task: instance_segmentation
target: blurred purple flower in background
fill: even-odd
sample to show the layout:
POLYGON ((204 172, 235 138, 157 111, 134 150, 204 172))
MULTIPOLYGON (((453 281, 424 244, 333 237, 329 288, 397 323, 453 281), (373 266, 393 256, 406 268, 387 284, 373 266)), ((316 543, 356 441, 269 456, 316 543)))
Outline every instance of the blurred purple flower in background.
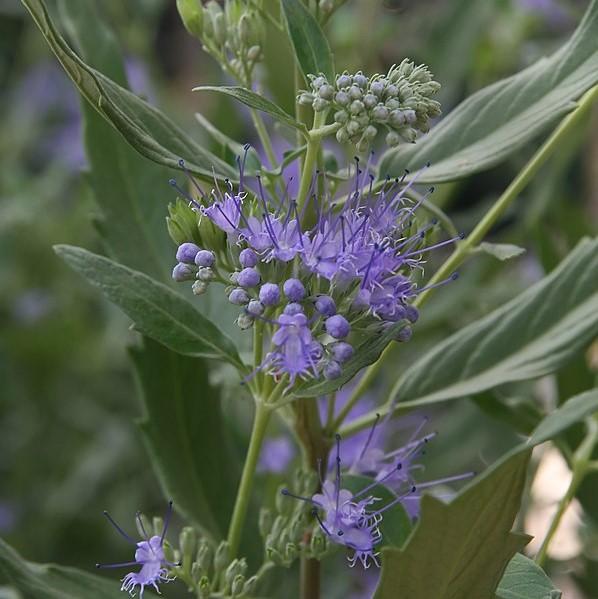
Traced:
POLYGON ((569 16, 565 8, 556 0, 516 0, 517 3, 524 11, 540 16, 553 26, 561 26, 569 21, 569 16))
POLYGON ((267 472, 279 474, 284 472, 296 454, 296 449, 291 440, 285 436, 280 436, 266 440, 263 445, 258 468, 258 472, 267 472))

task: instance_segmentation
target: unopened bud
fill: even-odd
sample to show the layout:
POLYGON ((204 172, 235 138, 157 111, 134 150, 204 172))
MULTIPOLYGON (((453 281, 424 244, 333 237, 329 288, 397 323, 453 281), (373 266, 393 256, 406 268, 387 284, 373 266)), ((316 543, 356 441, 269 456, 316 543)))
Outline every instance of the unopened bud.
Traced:
POLYGON ((252 327, 254 323, 254 318, 249 314, 245 313, 241 313, 237 318, 236 323, 241 330, 246 330, 252 327))
POLYGON ((183 559, 189 559, 194 552, 196 548, 196 543, 197 539, 195 530, 191 527, 184 527, 181 532, 179 536, 179 546, 183 556, 183 559))
POLYGON ((330 85, 326 83, 326 84, 323 85, 318 89, 318 93, 319 97, 325 100, 332 100, 332 99, 334 95, 334 88, 330 85))
POLYGON ((267 508, 263 508, 260 510, 258 524, 260 533, 262 537, 266 537, 270 532, 272 528, 273 522, 273 515, 271 510, 267 508))
POLYGON ((410 127, 406 127, 402 129, 401 129, 399 133, 404 140, 409 143, 414 143, 417 137, 417 131, 414 129, 410 127))
POLYGON ((215 553, 214 560, 214 566, 217 571, 223 570, 229 563, 229 545, 227 541, 222 541, 218 546, 215 553))
POLYGON ((317 112, 321 112, 327 109, 330 103, 327 101, 321 98, 316 98, 313 103, 313 109, 317 112))
POLYGON ((256 589, 259 580, 258 576, 252 576, 246 581, 243 589, 243 593, 246 595, 253 595, 256 589))
POLYGON ((209 284, 208 282, 198 280, 194 282, 192 286, 192 290, 193 294, 197 296, 205 294, 208 290, 209 284))
POLYGON ((342 88, 349 87, 352 83, 353 81, 351 76, 346 73, 342 73, 344 74, 337 76, 336 82, 337 88, 342 88))
POLYGON ((398 133, 394 131, 390 131, 386 136, 386 144, 390 147, 395 147, 400 144, 401 138, 398 133))
POLYGON ((212 565, 213 553, 212 547, 210 545, 205 539, 202 539, 199 544, 199 545, 196 557, 196 561, 197 565, 202 569, 202 573, 207 573, 212 565))
POLYGON ((188 32, 192 35, 199 38, 203 32, 203 19, 204 21, 203 7, 200 0, 177 0, 177 8, 182 21, 188 32))
POLYGON ((302 92, 297 98, 297 102, 298 104, 307 106, 311 106, 314 100, 314 96, 311 94, 306 92, 302 92))
POLYGON ((245 582, 245 577, 242 575, 237 575, 234 579, 231 586, 231 595, 233 598, 238 597, 244 592, 245 582))
POLYGON ((248 49, 247 53, 247 57, 250 61, 255 62, 259 62, 257 61, 261 60, 262 54, 261 46, 257 45, 253 45, 248 49))

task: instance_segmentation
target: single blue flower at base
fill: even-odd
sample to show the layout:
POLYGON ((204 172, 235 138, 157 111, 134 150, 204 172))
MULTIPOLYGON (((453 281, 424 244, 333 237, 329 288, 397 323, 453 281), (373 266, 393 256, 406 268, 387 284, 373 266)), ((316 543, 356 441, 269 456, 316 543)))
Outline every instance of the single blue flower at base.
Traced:
POLYGON ((179 567, 180 563, 172 563, 165 558, 163 547, 165 538, 172 512, 172 501, 170 501, 167 510, 161 535, 154 535, 150 537, 146 532, 139 511, 136 517, 145 538, 141 541, 136 541, 125 532, 105 510, 104 514, 120 535, 130 543, 136 546, 135 561, 110 564, 96 564, 96 568, 105 569, 123 568, 131 566, 141 566, 140 572, 131 572, 121 579, 122 584, 121 589, 133 596, 138 586, 140 590, 139 596, 142 598, 146 586, 151 586, 159 593, 158 583, 166 583, 172 581, 174 577, 168 577, 168 568, 179 567))

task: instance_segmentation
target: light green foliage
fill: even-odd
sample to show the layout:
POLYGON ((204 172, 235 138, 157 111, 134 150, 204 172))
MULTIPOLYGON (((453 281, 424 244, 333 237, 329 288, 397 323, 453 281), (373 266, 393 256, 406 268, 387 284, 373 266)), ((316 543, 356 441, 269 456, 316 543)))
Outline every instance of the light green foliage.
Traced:
POLYGON ((147 276, 80 248, 65 246, 56 246, 56 252, 71 267, 86 278, 133 319, 136 329, 179 353, 192 356, 224 359, 240 369, 243 367, 233 342, 213 324, 196 310, 194 306, 171 289, 147 276))
POLYGON ((496 595, 497 599, 560 599, 563 595, 552 583, 548 577, 540 567, 536 565, 534 561, 520 554, 516 554, 509 563, 501 581, 496 591, 496 595))
POLYGON ((574 101, 598 81, 598 52, 595 41, 598 36, 598 1, 592 0, 583 20, 569 42, 547 59, 540 60, 516 75, 497 82, 470 96, 438 124, 428 136, 415 146, 398 148, 387 152, 380 162, 380 176, 400 176, 406 168, 413 170, 421 168, 430 161, 433 165, 420 175, 420 182, 438 182, 455 180, 498 164, 524 144, 552 126, 575 107, 574 101))

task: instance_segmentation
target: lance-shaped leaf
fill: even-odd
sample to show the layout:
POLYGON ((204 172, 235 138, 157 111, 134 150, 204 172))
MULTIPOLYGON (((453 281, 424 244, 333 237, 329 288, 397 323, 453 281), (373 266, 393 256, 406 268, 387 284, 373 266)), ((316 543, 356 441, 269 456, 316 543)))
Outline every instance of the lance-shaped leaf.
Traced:
POLYGON ((312 74, 317 75, 321 73, 325 75, 329 81, 333 81, 334 75, 334 68, 333 57, 327 39, 318 23, 301 0, 281 0, 282 9, 288 28, 290 37, 297 61, 304 75, 312 74))
POLYGON ((71 267, 104 293, 108 299, 117 305, 134 321, 136 329, 166 346, 174 351, 185 355, 225 360, 241 370, 244 368, 233 342, 209 320, 197 311, 194 306, 173 290, 143 274, 116 263, 106 258, 77 247, 61 245, 55 247, 55 251, 71 267))
POLYGON ((406 144, 385 154, 380 163, 380 177, 400 175, 405 169, 418 170, 430 161, 433 165, 420 174, 419 182, 438 182, 455 180, 498 164, 517 149, 554 124, 575 107, 574 101, 598 82, 598 0, 592 0, 582 21, 571 39, 558 51, 549 58, 544 58, 517 74, 489 86, 470 96, 415 145, 406 144))
POLYGON ((173 499, 176 510, 216 538, 224 536, 232 510, 240 468, 223 419, 221 398, 217 389, 209 383, 207 366, 204 361, 180 355, 153 341, 145 339, 142 348, 133 348, 131 352, 145 413, 140 425, 152 464, 167 498, 173 499))
MULTIPOLYGON (((83 112, 85 149, 90 168, 89 179, 95 200, 101 211, 101 216, 95 222, 108 252, 120 262, 164 282, 170 279, 172 247, 164 222, 169 191, 167 183, 170 176, 168 171, 147 160, 132 148, 126 142, 89 103, 83 102, 83 112)), ((62 0, 59 4, 62 22, 87 62, 95 68, 101 69, 119 83, 126 86, 126 77, 119 48, 114 36, 101 17, 96 3, 92 0, 62 0), (89 27, 90 18, 95 26, 89 27)))
POLYGON ((560 599, 562 596, 562 592, 558 590, 540 567, 532 560, 518 553, 513 558, 508 565, 496 591, 496 599, 560 599))
POLYGON ((598 333, 598 240, 584 239, 552 273, 506 304, 485 317, 469 325, 443 341, 414 364, 397 383, 394 396, 400 402, 407 402, 411 405, 422 405, 475 394, 508 382, 537 378, 556 370, 593 338, 598 333))
POLYGON ((225 95, 235 99, 250 107, 266 113, 281 122, 301 131, 306 132, 306 126, 297 121, 276 104, 264 97, 246 88, 238 86, 198 86, 191 90, 196 92, 205 91, 213 92, 225 95))
POLYGON ((478 599, 494 599, 494 593, 508 564, 515 554, 530 538, 510 531, 518 511, 525 483, 528 461, 533 447, 559 435, 572 425, 598 409, 598 390, 592 390, 571 399, 543 420, 529 439, 512 450, 469 484, 449 504, 427 494, 422 497, 420 519, 407 543, 401 548, 385 548, 382 552, 382 576, 373 599, 454 599, 462 597, 474 597, 478 599))
MULTIPOLYGON (((11 547, 0 539, 0 579, 9 581, 22 594, 25 599, 84 599, 122 599, 123 595, 118 581, 103 578, 72 568, 58 566, 51 564, 39 564, 26 561, 11 547)), ((144 597, 158 597, 152 592, 146 590, 144 597)))
POLYGON ((82 95, 110 124, 114 126, 135 149, 148 158, 160 164, 174 168, 179 168, 178 163, 182 157, 186 162, 187 168, 198 176, 211 179, 214 175, 224 178, 237 179, 236 169, 209 152, 201 145, 192 139, 160 111, 87 64, 71 49, 54 25, 42 0, 22 0, 56 56, 82 95))

